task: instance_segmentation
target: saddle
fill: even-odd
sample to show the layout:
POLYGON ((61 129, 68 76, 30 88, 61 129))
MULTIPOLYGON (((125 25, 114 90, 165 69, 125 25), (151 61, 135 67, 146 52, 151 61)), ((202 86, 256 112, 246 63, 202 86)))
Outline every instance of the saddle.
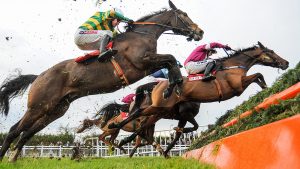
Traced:
MULTIPOLYGON (((96 60, 97 60, 98 56, 101 54, 100 50, 95 50, 95 51, 88 53, 82 56, 80 56, 76 58, 75 57, 75 62, 80 63, 87 63, 92 62, 96 60)), ((112 49, 113 45, 113 41, 111 41, 107 44, 106 48, 108 49, 112 49)))
MULTIPOLYGON (((203 74, 205 73, 201 73, 197 74, 191 74, 187 76, 188 81, 201 81, 205 75, 203 74)), ((223 70, 223 66, 221 61, 220 63, 220 61, 216 60, 216 65, 211 72, 211 73, 214 77, 216 75, 217 71, 223 70)))
MULTIPOLYGON (((202 73, 198 74, 191 74, 187 76, 188 81, 201 81, 205 75, 202 73)), ((215 70, 213 70, 212 73, 212 75, 215 75, 217 71, 215 70)))

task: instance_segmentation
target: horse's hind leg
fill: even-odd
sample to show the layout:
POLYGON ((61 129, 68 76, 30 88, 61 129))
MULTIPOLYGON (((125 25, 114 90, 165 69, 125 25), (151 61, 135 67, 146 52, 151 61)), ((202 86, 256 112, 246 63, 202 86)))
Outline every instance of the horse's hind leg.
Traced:
POLYGON ((39 115, 31 115, 34 114, 30 109, 28 109, 24 116, 23 116, 21 120, 11 127, 11 128, 2 145, 2 147, 0 153, 0 160, 3 158, 6 152, 10 146, 13 141, 23 132, 25 131, 33 125, 35 121, 39 118, 39 115))
POLYGON ((45 112, 41 113, 41 112, 38 113, 43 114, 42 116, 38 116, 38 118, 31 119, 34 123, 33 125, 27 128, 26 129, 21 136, 18 141, 16 145, 16 147, 13 154, 9 159, 10 162, 14 162, 16 161, 18 156, 26 142, 38 132, 44 128, 49 124, 60 117, 65 113, 69 106, 69 104, 65 104, 61 103, 59 107, 54 110, 52 114, 45 112))
POLYGON ((10 145, 13 141, 14 139, 20 135, 21 131, 17 130, 18 124, 19 126, 20 121, 18 122, 10 128, 8 135, 6 136, 1 148, 0 153, 0 161, 2 160, 6 152, 10 146, 10 145))

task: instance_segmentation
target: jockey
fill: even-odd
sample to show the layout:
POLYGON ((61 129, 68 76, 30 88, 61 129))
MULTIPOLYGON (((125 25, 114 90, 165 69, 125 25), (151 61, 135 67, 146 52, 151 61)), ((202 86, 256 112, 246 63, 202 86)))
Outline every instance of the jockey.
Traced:
POLYGON ((132 93, 133 94, 129 94, 122 99, 121 101, 126 104, 129 104, 134 101, 136 94, 132 93))
POLYGON ((79 27, 75 34, 75 38, 74 40, 79 49, 86 50, 100 50, 101 53, 98 58, 99 61, 111 56, 117 52, 116 50, 107 50, 106 47, 108 43, 111 39, 112 38, 117 35, 117 30, 116 32, 115 27, 122 21, 129 22, 127 23, 131 23, 134 21, 124 16, 122 11, 118 8, 114 8, 112 9, 105 12, 97 12, 92 16, 84 23, 79 27))
POLYGON ((184 64, 186 70, 188 74, 196 74, 204 71, 204 79, 203 77, 202 81, 207 81, 215 79, 215 77, 211 75, 211 72, 215 66, 215 62, 213 59, 209 58, 211 55, 216 53, 218 52, 214 49, 217 48, 223 48, 227 50, 231 50, 231 49, 228 45, 224 45, 220 43, 214 42, 211 43, 198 46, 195 50, 194 48, 194 50, 185 61, 184 64))

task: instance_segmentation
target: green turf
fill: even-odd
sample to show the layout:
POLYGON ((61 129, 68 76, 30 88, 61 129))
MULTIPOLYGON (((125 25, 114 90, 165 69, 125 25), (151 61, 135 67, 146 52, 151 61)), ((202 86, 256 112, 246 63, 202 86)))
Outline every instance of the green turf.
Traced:
POLYGON ((78 162, 77 161, 73 161, 68 158, 63 158, 62 160, 45 158, 36 159, 30 158, 23 158, 19 159, 16 163, 8 163, 7 159, 4 159, 0 164, 0 169, 213 169, 214 167, 210 165, 205 164, 201 164, 195 160, 185 160, 180 157, 174 157, 170 159, 165 159, 162 157, 137 157, 133 158, 123 157, 121 158, 108 158, 88 159, 84 159, 78 162))

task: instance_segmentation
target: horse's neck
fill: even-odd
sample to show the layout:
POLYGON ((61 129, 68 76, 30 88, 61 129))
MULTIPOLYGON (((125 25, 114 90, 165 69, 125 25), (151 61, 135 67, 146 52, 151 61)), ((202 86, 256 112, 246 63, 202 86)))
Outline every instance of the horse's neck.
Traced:
POLYGON ((235 56, 233 56, 223 61, 223 67, 242 66, 244 67, 248 70, 247 71, 256 63, 256 61, 253 57, 254 53, 253 51, 250 51, 246 52, 240 53, 235 56))
MULTIPOLYGON (((165 27, 157 25, 140 25, 142 26, 138 26, 132 31, 137 32, 139 32, 151 35, 155 35, 156 40, 157 39, 161 36, 163 32, 170 30, 170 28, 165 27)), ((172 17, 171 13, 167 12, 166 13, 154 16, 144 21, 145 22, 152 22, 161 24, 166 25, 170 22, 170 18, 172 17)))

